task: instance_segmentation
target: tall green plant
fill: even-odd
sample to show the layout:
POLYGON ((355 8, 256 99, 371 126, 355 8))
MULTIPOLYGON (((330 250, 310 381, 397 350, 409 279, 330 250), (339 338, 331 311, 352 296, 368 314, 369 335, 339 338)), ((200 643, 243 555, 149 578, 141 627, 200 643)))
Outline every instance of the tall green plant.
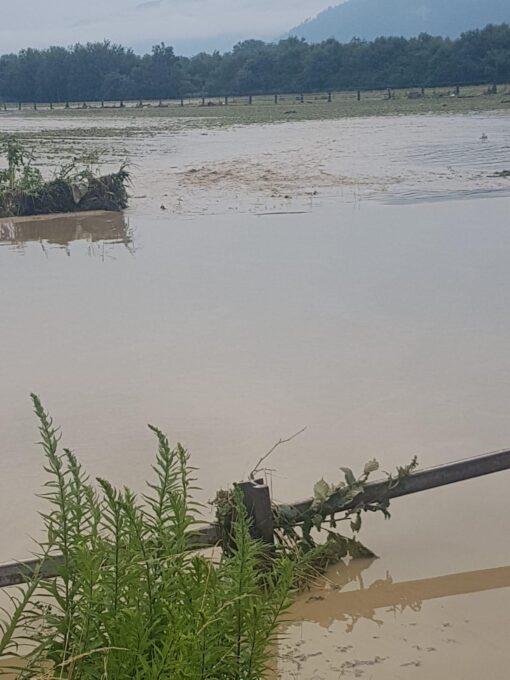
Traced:
POLYGON ((36 573, 16 602, 15 612, 0 629, 0 655, 16 653, 19 640, 30 643, 21 679, 54 678, 85 680, 257 680, 264 679, 280 621, 291 602, 300 564, 286 554, 275 558, 270 570, 260 568, 266 549, 250 536, 250 525, 240 494, 236 493, 232 552, 221 556, 217 564, 204 555, 188 550, 194 529, 200 518, 200 508, 193 499, 194 479, 187 452, 180 446, 171 449, 167 437, 156 428, 151 428, 159 444, 153 477, 146 494, 140 498, 128 489, 118 490, 105 479, 91 481, 82 469, 75 455, 67 449, 60 450, 60 435, 37 396, 33 396, 48 477, 44 495, 50 509, 42 515, 47 535, 40 547, 41 558, 53 559, 58 578, 45 581, 36 573))

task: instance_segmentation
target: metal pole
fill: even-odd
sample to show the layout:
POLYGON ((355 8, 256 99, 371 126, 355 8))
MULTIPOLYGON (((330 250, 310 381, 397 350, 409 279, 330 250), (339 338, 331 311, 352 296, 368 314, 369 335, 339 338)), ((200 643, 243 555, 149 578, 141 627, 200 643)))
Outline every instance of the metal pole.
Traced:
MULTIPOLYGON (((352 510, 365 503, 372 503, 385 498, 392 499, 480 477, 510 469, 510 449, 498 452, 484 455, 415 472, 399 480, 385 480, 368 484, 363 494, 346 504, 333 494, 323 508, 329 514, 352 510)), ((249 515, 253 518, 255 535, 267 543, 274 543, 273 526, 273 518, 269 490, 262 479, 239 484, 243 491, 249 515)), ((0 565, 0 588, 16 585, 24 582, 40 561, 32 559, 31 561, 0 565)), ((216 545, 220 539, 220 528, 215 524, 204 526, 193 534, 190 541, 190 548, 196 548, 216 545)), ((58 575, 59 556, 50 558, 43 563, 42 569, 44 577, 50 578, 58 575)), ((313 498, 291 504, 298 514, 297 523, 299 523, 299 515, 307 511, 313 502, 313 498)))
MULTIPOLYGON (((28 561, 0 564, 0 589, 7 587, 14 586, 24 583, 30 578, 41 563, 39 559, 33 559, 28 561)), ((189 545, 190 549, 198 549, 215 546, 220 542, 220 532, 218 524, 209 524, 198 529, 189 536, 189 545)), ((62 560, 62 556, 57 555, 48 558, 43 561, 41 568, 41 577, 49 579, 57 577, 59 573, 62 560)))
MULTIPOLYGON (((367 484, 364 493, 347 504, 343 504, 336 499, 334 494, 328 501, 328 509, 331 505, 331 512, 338 512, 354 509, 362 504, 375 502, 385 497, 392 499, 476 478, 510 469, 510 449, 500 452, 489 454, 431 468, 412 473, 398 482, 385 480, 367 484)), ((313 499, 309 499, 293 504, 293 506, 299 513, 304 512, 312 505, 313 499)))

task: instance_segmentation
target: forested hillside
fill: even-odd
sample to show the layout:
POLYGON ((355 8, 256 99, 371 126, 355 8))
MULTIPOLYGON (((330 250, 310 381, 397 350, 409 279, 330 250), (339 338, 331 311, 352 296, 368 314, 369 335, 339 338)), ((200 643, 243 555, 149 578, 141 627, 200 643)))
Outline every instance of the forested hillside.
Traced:
POLYGON ((379 36, 395 36, 414 37, 424 32, 434 35, 457 37, 464 31, 482 28, 490 23, 497 24, 510 21, 510 0, 348 0, 322 12, 314 18, 293 29, 289 34, 304 38, 308 41, 317 42, 333 37, 342 42, 348 42, 354 37, 371 40, 379 36))
POLYGON ((199 54, 191 58, 177 57, 172 48, 161 45, 154 47, 151 55, 139 56, 129 49, 106 42, 75 46, 71 48, 53 47, 46 50, 26 49, 17 54, 0 57, 0 101, 43 102, 121 99, 166 99, 192 94, 236 94, 313 91, 353 88, 427 86, 487 82, 510 82, 510 26, 505 24, 465 33, 456 41, 423 34, 416 38, 379 38, 372 42, 356 41, 344 44, 331 39, 318 44, 309 44, 294 37, 272 44, 255 41, 241 43, 228 53, 199 54))

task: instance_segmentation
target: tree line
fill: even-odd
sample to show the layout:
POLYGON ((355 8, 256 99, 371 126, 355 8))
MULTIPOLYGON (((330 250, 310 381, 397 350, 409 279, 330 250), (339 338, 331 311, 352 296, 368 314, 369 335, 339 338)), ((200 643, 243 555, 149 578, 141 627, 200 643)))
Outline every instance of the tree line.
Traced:
POLYGON ((107 41, 44 49, 27 49, 0 57, 0 101, 49 102, 177 98, 187 95, 236 95, 395 87, 454 85, 475 83, 510 82, 510 25, 502 24, 468 32, 455 40, 423 34, 415 38, 383 37, 370 42, 355 39, 344 45, 333 38, 313 45, 293 36, 275 43, 250 40, 239 43, 229 53, 200 53, 190 58, 175 55, 173 48, 164 44, 156 45, 150 54, 140 56, 128 48, 107 41))

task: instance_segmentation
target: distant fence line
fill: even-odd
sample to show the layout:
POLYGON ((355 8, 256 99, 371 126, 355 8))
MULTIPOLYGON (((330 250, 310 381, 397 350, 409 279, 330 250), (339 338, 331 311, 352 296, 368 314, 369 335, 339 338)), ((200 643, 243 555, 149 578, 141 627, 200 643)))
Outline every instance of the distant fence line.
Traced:
POLYGON ((0 111, 23 110, 40 110, 97 109, 128 108, 132 109, 181 107, 190 106, 211 106, 252 105, 255 99, 259 103, 274 104, 294 102, 301 103, 309 102, 311 97, 314 101, 326 101, 330 103, 336 98, 352 95, 359 101, 366 95, 382 94, 386 99, 394 98, 396 92, 408 92, 408 98, 417 98, 429 96, 442 96, 436 91, 445 90, 457 96, 462 96, 462 88, 487 87, 486 93, 492 95, 507 91, 508 83, 483 82, 433 85, 424 86, 419 85, 352 88, 299 92, 256 92, 249 94, 188 94, 177 97, 157 99, 107 99, 45 102, 41 101, 30 101, 16 102, 0 100, 0 111))

